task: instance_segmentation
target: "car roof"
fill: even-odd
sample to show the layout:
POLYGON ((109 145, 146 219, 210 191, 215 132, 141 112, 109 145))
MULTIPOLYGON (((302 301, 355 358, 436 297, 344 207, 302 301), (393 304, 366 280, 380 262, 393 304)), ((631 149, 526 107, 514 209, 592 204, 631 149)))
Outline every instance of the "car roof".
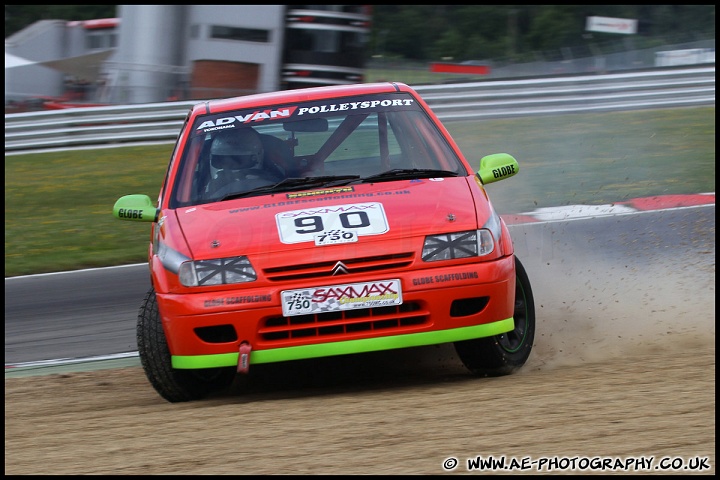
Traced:
POLYGON ((394 82, 375 83, 329 86, 287 90, 267 93, 261 93, 231 98, 211 100, 196 104, 193 108, 193 114, 209 114, 232 110, 291 103, 297 102, 339 98, 352 96, 385 93, 402 92, 414 93, 414 90, 404 83, 394 82))

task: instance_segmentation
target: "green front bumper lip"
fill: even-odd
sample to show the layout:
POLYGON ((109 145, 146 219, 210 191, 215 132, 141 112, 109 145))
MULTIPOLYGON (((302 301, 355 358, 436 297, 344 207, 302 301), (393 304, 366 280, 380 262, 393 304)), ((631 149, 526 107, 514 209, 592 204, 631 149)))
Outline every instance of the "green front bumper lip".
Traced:
MULTIPOLYGON (((493 336, 510 331, 514 329, 514 322, 513 317, 499 321, 485 324, 454 329, 361 339, 297 346, 252 351, 250 357, 250 364, 259 364, 333 356, 440 344, 493 336)), ((198 369, 237 366, 238 362, 239 352, 205 355, 172 355, 172 367, 178 369, 198 369)))

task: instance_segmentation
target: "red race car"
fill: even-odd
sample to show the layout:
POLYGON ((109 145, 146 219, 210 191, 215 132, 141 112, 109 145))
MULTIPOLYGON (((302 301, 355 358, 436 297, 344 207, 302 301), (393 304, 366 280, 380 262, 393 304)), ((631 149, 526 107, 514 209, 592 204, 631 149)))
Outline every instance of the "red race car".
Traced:
POLYGON ((123 196, 114 204, 113 215, 120 219, 152 223, 148 254, 152 285, 141 304, 137 326, 138 352, 147 378, 161 396, 171 402, 191 401, 230 386, 237 372, 243 373, 256 364, 447 343, 453 343, 461 361, 476 375, 487 376, 506 375, 523 366, 531 352, 535 328, 534 301, 528 277, 514 250, 508 228, 493 208, 483 185, 511 177, 519 171, 517 161, 506 152, 484 156, 476 173, 437 117, 415 90, 402 83, 380 83, 293 90, 202 102, 191 109, 181 130, 156 204, 145 194, 123 196))

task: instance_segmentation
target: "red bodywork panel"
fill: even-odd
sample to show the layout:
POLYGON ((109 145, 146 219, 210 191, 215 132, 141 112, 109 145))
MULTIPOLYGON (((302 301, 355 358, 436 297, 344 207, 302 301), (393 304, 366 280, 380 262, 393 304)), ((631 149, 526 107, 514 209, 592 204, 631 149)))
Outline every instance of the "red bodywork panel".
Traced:
POLYGON ((512 317, 515 285, 513 250, 507 227, 494 212, 485 191, 449 133, 418 95, 405 84, 383 83, 287 91, 205 102, 193 107, 179 139, 159 199, 160 221, 153 225, 154 244, 149 251, 152 280, 171 354, 185 356, 237 353, 243 344, 248 351, 411 333, 438 331, 495 322, 512 317), (467 175, 354 184, 328 189, 299 190, 172 208, 169 189, 176 181, 181 164, 179 157, 189 143, 196 116, 256 108, 260 111, 271 111, 273 106, 320 100, 341 102, 343 98, 399 92, 411 94, 467 170, 467 175), (304 288, 397 280, 402 292, 402 305, 311 318, 284 316, 280 292, 304 288), (494 252, 486 256, 427 262, 421 258, 426 236, 449 232, 476 231, 495 219, 499 224, 494 252), (184 260, 203 260, 228 258, 246 256, 258 276, 255 281, 230 285, 188 287, 181 285, 176 267, 184 260), (370 217, 375 226, 352 242, 317 246, 312 237, 299 234, 312 218, 342 214, 345 222, 370 217), (331 274, 339 261, 350 270, 350 274, 331 274), (303 222, 292 223, 294 218, 304 218, 303 222))

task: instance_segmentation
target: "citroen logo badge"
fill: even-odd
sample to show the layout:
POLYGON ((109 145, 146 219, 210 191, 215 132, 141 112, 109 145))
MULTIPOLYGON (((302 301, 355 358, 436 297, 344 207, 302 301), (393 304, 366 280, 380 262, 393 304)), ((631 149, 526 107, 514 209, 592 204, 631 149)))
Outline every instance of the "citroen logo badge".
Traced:
POLYGON ((346 266, 340 261, 338 261, 334 266, 332 269, 331 274, 332 276, 343 274, 348 274, 349 272, 346 266))

